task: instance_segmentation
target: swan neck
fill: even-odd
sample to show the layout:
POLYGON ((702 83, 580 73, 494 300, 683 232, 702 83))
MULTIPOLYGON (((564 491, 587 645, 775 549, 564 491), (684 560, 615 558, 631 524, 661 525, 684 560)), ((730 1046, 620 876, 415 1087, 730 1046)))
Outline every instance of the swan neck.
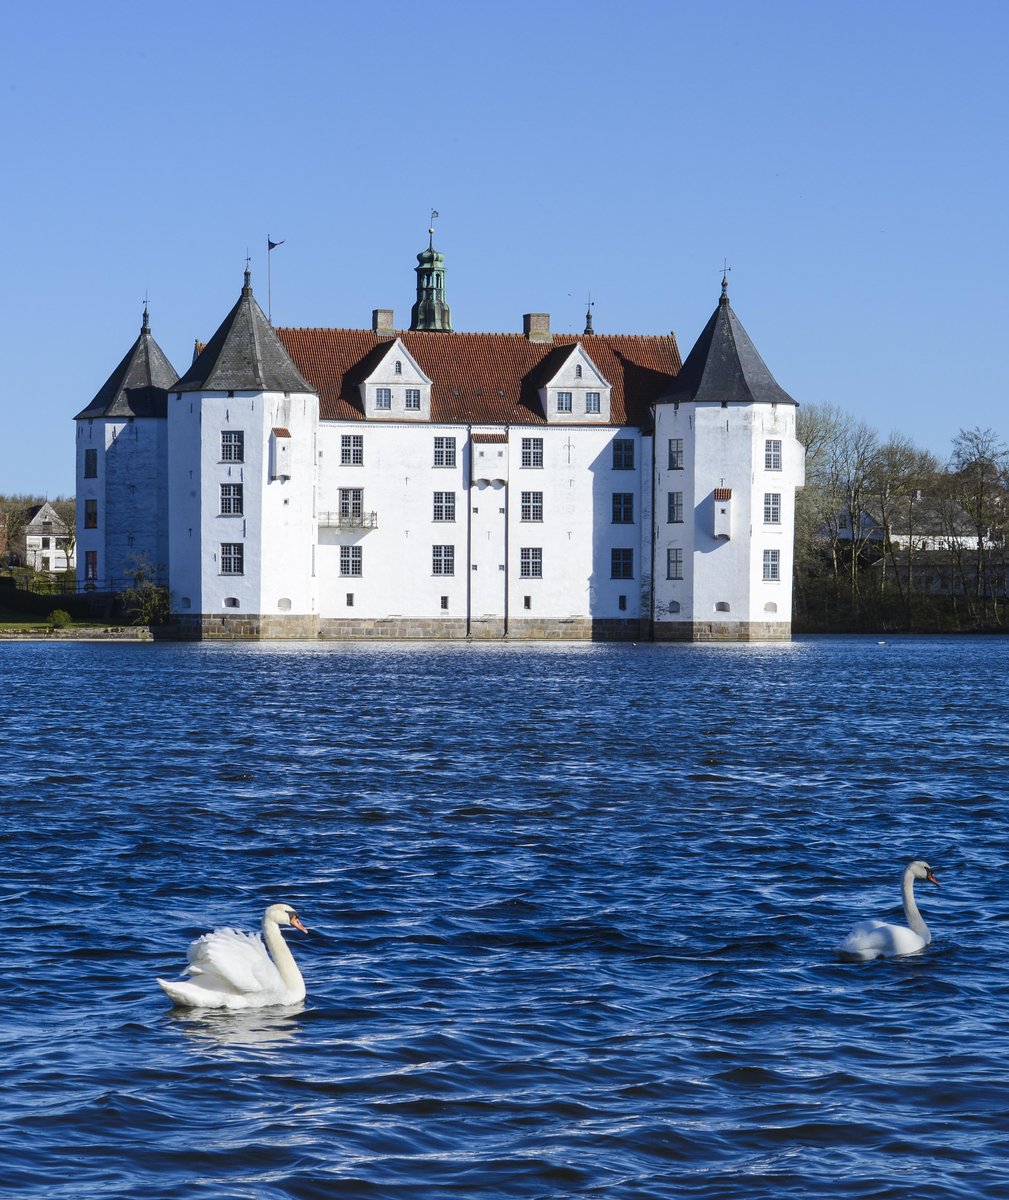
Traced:
POLYGON ((928 928, 919 911, 914 894, 914 876, 908 867, 903 873, 902 882, 902 894, 905 916, 908 926, 916 933, 927 939, 930 937, 928 928))
POLYGON ((270 918, 264 918, 263 927, 263 936, 271 957, 285 985, 290 988, 303 988, 303 977, 277 923, 270 918))

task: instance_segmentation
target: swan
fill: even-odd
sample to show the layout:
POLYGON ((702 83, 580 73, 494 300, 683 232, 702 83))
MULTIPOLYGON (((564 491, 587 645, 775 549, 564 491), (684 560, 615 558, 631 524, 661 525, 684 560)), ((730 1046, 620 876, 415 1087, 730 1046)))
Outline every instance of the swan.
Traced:
POLYGON ((303 978, 281 932, 280 926, 292 926, 307 934, 307 930, 290 904, 276 903, 267 908, 264 914, 262 936, 229 928, 219 928, 193 941, 187 951, 188 966, 182 974, 191 976, 191 981, 156 979, 159 985, 176 1005, 195 1008, 249 1009, 275 1005, 291 1005, 305 999, 306 991, 303 978))
POLYGON ((838 949, 839 959, 850 962, 866 961, 880 957, 890 957, 910 954, 922 949, 931 942, 931 934, 918 909, 914 896, 914 880, 923 879, 940 886, 928 862, 914 860, 904 869, 901 884, 903 903, 907 927, 872 919, 858 923, 838 949))

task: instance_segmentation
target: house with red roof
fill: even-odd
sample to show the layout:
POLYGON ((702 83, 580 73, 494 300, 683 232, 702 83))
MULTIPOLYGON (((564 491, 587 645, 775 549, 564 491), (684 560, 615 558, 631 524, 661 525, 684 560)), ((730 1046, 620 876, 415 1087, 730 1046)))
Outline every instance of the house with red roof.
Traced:
POLYGON ((172 617, 181 637, 313 638, 771 640, 790 637, 794 491, 803 481, 803 451, 795 436, 795 402, 773 379, 729 304, 727 290, 684 363, 675 336, 595 333, 590 308, 582 335, 554 334, 547 313, 526 313, 519 333, 456 332, 446 296, 444 257, 432 244, 418 256, 416 296, 408 329, 397 329, 392 309, 375 309, 367 329, 274 328, 255 299, 248 269, 238 301, 181 377, 154 342, 145 310, 140 337, 77 419, 78 544, 81 579, 99 590, 118 591, 142 560, 170 592, 172 617))

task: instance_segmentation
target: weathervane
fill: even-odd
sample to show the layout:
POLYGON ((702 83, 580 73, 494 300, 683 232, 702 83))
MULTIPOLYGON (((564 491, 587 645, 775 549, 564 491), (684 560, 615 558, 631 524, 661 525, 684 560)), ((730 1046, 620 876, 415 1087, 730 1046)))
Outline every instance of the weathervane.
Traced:
POLYGON ((439 211, 432 209, 431 212, 431 224, 429 228, 429 249, 433 249, 433 237, 435 230, 434 225, 434 221, 440 217, 439 211))

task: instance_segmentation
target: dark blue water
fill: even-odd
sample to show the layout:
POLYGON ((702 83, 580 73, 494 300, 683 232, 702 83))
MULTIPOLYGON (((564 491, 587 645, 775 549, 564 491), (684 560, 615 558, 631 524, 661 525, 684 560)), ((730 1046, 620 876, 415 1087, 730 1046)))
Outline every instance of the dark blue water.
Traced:
POLYGON ((1007 644, 1004 640, 820 639, 773 647, 589 646, 552 647, 7 645, 0 648, 3 989, 0 1193, 21 1197, 280 1198, 705 1197, 1009 1197, 1009 984, 1007 980, 1007 644), (288 935, 309 987, 298 1011, 175 1015, 153 980, 181 969, 188 940, 219 924, 256 928, 267 903, 292 901, 313 933, 288 935), (919 957, 860 965, 838 964, 833 949, 857 918, 899 915, 899 869, 914 856, 929 859, 943 887, 918 886, 935 942, 919 957))

